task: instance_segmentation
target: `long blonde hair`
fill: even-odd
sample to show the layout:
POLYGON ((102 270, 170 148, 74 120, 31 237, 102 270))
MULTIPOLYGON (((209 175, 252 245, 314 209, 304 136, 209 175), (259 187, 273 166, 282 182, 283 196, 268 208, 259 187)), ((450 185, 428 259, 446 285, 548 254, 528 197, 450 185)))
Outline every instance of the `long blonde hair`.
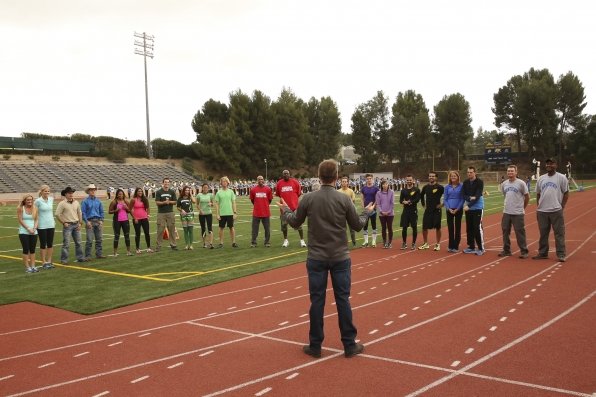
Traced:
POLYGON ((32 197, 32 218, 35 219, 37 218, 38 209, 37 208, 34 204, 34 199, 32 195, 30 194, 25 194, 22 198, 22 199, 17 208, 17 212, 22 211, 25 206, 25 203, 28 197, 32 197))
POLYGON ((42 192, 47 189, 48 190, 50 190, 50 187, 46 185, 41 185, 40 188, 39 193, 39 197, 42 197, 42 192))

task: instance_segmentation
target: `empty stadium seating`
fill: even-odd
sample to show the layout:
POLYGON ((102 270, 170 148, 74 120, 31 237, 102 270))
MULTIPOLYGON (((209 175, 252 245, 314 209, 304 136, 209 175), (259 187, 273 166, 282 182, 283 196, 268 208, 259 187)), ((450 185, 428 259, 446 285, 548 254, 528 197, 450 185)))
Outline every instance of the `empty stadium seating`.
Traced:
POLYGON ((17 193, 36 192, 42 184, 48 185, 53 192, 59 192, 67 186, 71 186, 79 192, 91 183, 95 184, 101 191, 110 187, 127 189, 131 187, 142 187, 146 181, 160 187, 163 178, 167 177, 176 182, 191 182, 195 179, 172 166, 160 164, 151 165, 113 164, 56 163, 22 163, 0 162, 0 194, 7 193, 17 193))

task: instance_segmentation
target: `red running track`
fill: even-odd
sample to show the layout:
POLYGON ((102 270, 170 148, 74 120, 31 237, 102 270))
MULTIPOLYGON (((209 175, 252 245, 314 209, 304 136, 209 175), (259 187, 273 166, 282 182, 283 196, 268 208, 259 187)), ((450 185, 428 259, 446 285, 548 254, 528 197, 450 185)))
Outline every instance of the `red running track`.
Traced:
MULTIPOLYGON (((322 359, 314 359, 303 354, 300 347, 308 341, 308 299, 306 275, 303 263, 92 316, 84 316, 29 303, 0 306, 0 395, 79 396, 312 396, 559 396, 563 395, 594 396, 596 392, 596 299, 596 227, 595 190, 573 195, 566 209, 568 261, 540 260, 496 257, 501 248, 500 214, 484 218, 487 254, 480 256, 427 251, 368 249, 352 250, 353 268, 352 305, 360 342, 366 345, 364 354, 351 359, 343 358, 332 293, 328 292, 326 335, 322 359)), ((529 206, 525 220, 530 252, 536 253, 538 236, 534 206, 529 206)))

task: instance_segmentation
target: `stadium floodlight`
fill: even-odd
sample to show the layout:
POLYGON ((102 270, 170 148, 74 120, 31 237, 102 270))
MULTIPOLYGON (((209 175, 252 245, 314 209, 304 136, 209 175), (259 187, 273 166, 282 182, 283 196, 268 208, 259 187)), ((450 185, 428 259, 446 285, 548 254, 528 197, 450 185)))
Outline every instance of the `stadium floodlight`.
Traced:
POLYGON ((264 159, 266 170, 266 175, 265 180, 268 180, 267 169, 267 159, 264 159))
POLYGON ((142 38, 144 40, 135 40, 134 43, 135 46, 142 47, 142 50, 135 47, 135 54, 144 56, 145 87, 146 99, 146 114, 147 136, 147 147, 149 159, 152 160, 153 158, 153 154, 151 146, 150 135, 149 113, 148 100, 147 68, 146 58, 149 57, 153 59, 154 55, 153 53, 154 47, 154 36, 147 35, 145 32, 141 33, 134 32, 134 36, 138 38, 142 38))

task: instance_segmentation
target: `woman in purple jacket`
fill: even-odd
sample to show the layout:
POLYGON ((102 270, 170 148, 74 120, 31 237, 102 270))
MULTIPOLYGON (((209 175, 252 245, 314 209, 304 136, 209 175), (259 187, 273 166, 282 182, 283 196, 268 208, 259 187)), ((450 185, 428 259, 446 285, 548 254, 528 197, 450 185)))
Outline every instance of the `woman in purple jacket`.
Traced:
POLYGON ((376 193, 376 204, 382 228, 383 248, 387 249, 392 247, 393 230, 392 225, 394 217, 394 192, 390 189, 387 181, 383 180, 380 187, 382 189, 376 193), (387 238, 387 228, 388 230, 388 241, 387 238))
POLYGON ((460 177, 458 171, 450 171, 450 183, 445 187, 444 194, 444 204, 448 212, 446 212, 449 238, 448 252, 459 253, 459 245, 461 238, 461 223, 463 212, 464 201, 462 197, 462 183, 460 183, 460 177))

